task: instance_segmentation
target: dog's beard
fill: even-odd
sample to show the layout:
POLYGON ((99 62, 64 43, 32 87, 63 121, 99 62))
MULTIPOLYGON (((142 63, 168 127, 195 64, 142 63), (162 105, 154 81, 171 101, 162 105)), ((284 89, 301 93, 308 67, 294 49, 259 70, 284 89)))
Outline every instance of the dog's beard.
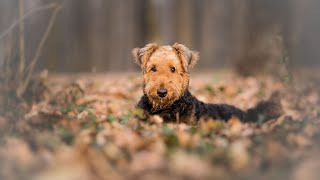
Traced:
POLYGON ((179 98, 172 96, 168 95, 164 98, 161 98, 156 95, 154 95, 151 93, 149 94, 147 93, 148 98, 152 105, 153 112, 154 111, 155 111, 163 109, 170 106, 171 105, 179 98))
POLYGON ((168 89, 168 95, 167 93, 166 97, 162 98, 157 95, 157 86, 152 86, 154 85, 150 83, 148 84, 144 84, 143 86, 143 90, 144 92, 147 96, 152 105, 153 112, 154 111, 155 111, 163 109, 168 107, 181 97, 182 93, 181 92, 181 87, 177 85, 179 84, 174 84, 173 83, 174 87, 167 87, 168 89))
POLYGON ((153 109, 156 110, 162 109, 167 107, 171 105, 172 105, 175 100, 174 98, 164 98, 166 99, 160 98, 156 98, 158 99, 153 99, 152 103, 153 105, 153 109))

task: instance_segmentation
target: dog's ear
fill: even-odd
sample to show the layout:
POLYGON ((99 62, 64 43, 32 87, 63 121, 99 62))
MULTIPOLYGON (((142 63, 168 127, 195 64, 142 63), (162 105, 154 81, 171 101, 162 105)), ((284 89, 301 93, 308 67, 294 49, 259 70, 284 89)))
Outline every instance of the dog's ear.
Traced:
POLYGON ((137 63, 143 69, 145 67, 148 60, 152 54, 158 47, 159 46, 155 43, 149 43, 151 44, 147 44, 145 47, 141 48, 134 48, 132 51, 133 56, 135 63, 137 63))
POLYGON ((195 51, 192 51, 184 45, 182 44, 175 43, 172 47, 174 48, 177 53, 179 57, 182 62, 183 67, 185 71, 188 71, 188 69, 194 67, 194 66, 197 62, 199 58, 199 53, 195 51))

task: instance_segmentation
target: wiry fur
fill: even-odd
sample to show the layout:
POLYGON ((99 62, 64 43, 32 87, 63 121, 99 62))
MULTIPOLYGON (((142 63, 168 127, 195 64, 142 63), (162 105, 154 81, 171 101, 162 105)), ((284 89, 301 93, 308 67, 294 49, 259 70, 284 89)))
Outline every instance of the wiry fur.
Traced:
POLYGON ((196 99, 188 90, 189 78, 188 70, 195 65, 199 57, 197 52, 189 50, 186 46, 176 43, 172 46, 159 46, 154 43, 152 44, 148 44, 142 49, 136 48, 132 51, 135 62, 140 65, 143 71, 143 90, 144 94, 139 102, 137 106, 145 111, 149 115, 159 115, 166 121, 183 122, 189 124, 196 124, 202 116, 207 116, 214 119, 227 120, 233 116, 237 117, 244 122, 254 122, 260 119, 265 120, 277 117, 281 115, 282 111, 279 98, 274 96, 268 101, 261 102, 255 107, 245 112, 233 106, 225 104, 206 104, 196 99), (156 91, 160 88, 164 88, 168 90, 166 97, 159 97, 156 91), (174 73, 172 70, 174 68, 174 73))

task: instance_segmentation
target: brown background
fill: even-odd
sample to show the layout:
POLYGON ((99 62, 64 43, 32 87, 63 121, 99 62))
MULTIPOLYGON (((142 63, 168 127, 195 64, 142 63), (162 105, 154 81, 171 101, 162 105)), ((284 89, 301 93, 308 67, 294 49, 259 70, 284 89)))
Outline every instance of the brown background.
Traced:
MULTIPOLYGON (((171 44, 179 42, 199 51, 201 58, 197 70, 218 67, 229 67, 239 61, 246 59, 248 52, 256 46, 258 37, 268 36, 258 42, 267 43, 270 34, 275 34, 283 39, 283 43, 290 56, 290 62, 294 65, 306 65, 310 66, 319 65, 320 50, 318 50, 320 26, 317 10, 320 5, 320 1, 313 0, 222 0, 81 0, 25 0, 25 13, 47 4, 54 2, 62 4, 63 9, 59 14, 53 30, 38 63, 38 69, 47 68, 52 71, 71 72, 87 71, 91 72, 120 71, 130 71, 139 69, 131 62, 131 49, 138 46, 142 46, 149 42, 156 42, 160 44, 171 44)), ((25 21, 26 56, 29 61, 34 54, 35 49, 48 23, 51 11, 47 10, 36 13, 25 21)), ((4 31, 18 18, 18 0, 0 0, 0 33, 4 31)), ((0 59, 3 53, 6 42, 10 41, 17 42, 17 27, 10 36, 0 40, 0 59)), ((256 58, 255 61, 263 61, 267 58, 256 58)), ((268 48, 263 52, 268 53, 268 48)))

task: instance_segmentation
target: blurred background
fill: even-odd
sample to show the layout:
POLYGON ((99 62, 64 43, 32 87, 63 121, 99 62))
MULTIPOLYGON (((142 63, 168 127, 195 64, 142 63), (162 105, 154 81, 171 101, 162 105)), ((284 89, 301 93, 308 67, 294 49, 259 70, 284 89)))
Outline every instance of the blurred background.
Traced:
POLYGON ((240 0, 102 0, 0 0, 0 65, 3 65, 4 59, 9 57, 21 57, 21 43, 25 45, 23 53, 27 64, 31 61, 35 55, 40 42, 49 24, 54 8, 45 8, 53 2, 62 7, 46 40, 37 63, 36 69, 47 69, 54 72, 93 72, 126 71, 138 71, 138 67, 132 62, 131 51, 133 47, 141 47, 150 42, 156 42, 160 44, 171 44, 178 42, 200 52, 200 61, 195 71, 206 69, 225 67, 231 67, 244 75, 250 75, 263 72, 269 73, 276 70, 282 64, 291 67, 316 67, 320 65, 320 52, 317 48, 320 41, 320 22, 318 18, 318 7, 320 7, 320 1, 316 0, 240 0), (24 18, 23 25, 18 25, 20 17, 24 18), (22 27, 23 29, 24 42, 20 41, 22 27))
POLYGON ((115 177, 126 179, 170 179, 210 179, 198 175, 209 173, 211 179, 309 179, 319 179, 320 157, 320 96, 319 92, 320 76, 316 69, 320 66, 320 25, 319 14, 320 0, 0 0, 0 179, 120 179, 115 177), (257 124, 250 125, 242 124, 235 117, 227 123, 220 121, 199 122, 199 126, 169 126, 159 117, 145 118, 144 113, 133 108, 142 94, 139 67, 132 61, 131 50, 136 47, 142 47, 151 41, 165 46, 179 42, 200 53, 200 60, 194 70, 191 92, 206 102, 233 104, 242 109, 247 109, 263 99, 280 96, 285 115, 265 123, 259 113, 257 124))

